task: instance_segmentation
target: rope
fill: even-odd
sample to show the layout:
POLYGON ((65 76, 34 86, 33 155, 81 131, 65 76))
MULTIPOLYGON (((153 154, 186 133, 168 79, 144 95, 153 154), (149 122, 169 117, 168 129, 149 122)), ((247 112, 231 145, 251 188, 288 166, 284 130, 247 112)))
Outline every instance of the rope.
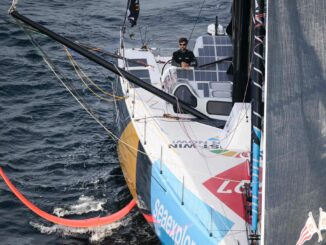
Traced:
POLYGON ((77 62, 76 62, 71 54, 65 46, 64 47, 68 58, 76 72, 79 77, 86 87, 97 97, 103 100, 105 100, 109 102, 111 102, 114 100, 109 100, 99 95, 90 88, 86 82, 85 84, 84 78, 85 78, 100 91, 105 94, 112 97, 117 100, 122 100, 126 98, 127 97, 120 96, 116 96, 104 90, 97 85, 86 75, 77 62), (82 77, 80 73, 82 73, 83 76, 82 77))
POLYGON ((127 215, 136 205, 136 201, 132 200, 123 208, 117 212, 114 213, 105 217, 98 217, 86 219, 79 220, 67 219, 58 217, 50 214, 42 210, 36 206, 31 202, 14 186, 1 168, 0 169, 0 175, 9 188, 22 203, 32 211, 39 216, 53 223, 70 227, 79 228, 86 228, 102 226, 110 224, 115 222, 121 219, 127 215))
MULTIPOLYGON (((187 129, 184 124, 184 122, 179 122, 181 128, 193 145, 193 140, 190 135, 187 129)), ((205 165, 207 169, 209 174, 212 175, 206 159, 204 159, 208 157, 204 154, 196 147, 197 152, 202 156, 204 161, 205 161, 205 165)), ((226 215, 227 217, 226 212, 224 205, 221 202, 219 205, 225 217, 226 215)), ((181 108, 179 107, 178 98, 175 96, 177 100, 177 113, 179 113, 181 112, 181 108)), ((232 236, 232 238, 235 242, 236 240, 234 234, 231 232, 230 236, 232 236)), ((223 180, 223 178, 217 177, 213 177, 210 179, 216 179, 223 180)), ((236 182, 240 183, 242 181, 238 181, 232 180, 233 181, 228 180, 231 182, 236 182)), ((224 226, 227 226, 226 222, 223 219, 222 223, 223 221, 224 226)), ((189 126, 190 130, 192 130, 191 126, 189 126)), ((200 221, 200 217, 198 217, 199 219, 200 221)), ((212 230, 209 232, 213 232, 212 230)), ((224 182, 226 180, 225 178, 224 182)))
POLYGON ((146 152, 142 151, 123 141, 105 126, 87 105, 88 105, 78 93, 75 88, 75 95, 71 88, 67 85, 68 81, 65 77, 53 63, 43 50, 36 42, 30 34, 24 30, 26 34, 30 39, 30 40, 34 46, 40 53, 40 54, 45 62, 57 78, 64 86, 68 91, 76 100, 87 113, 108 133, 115 142, 119 142, 136 151, 139 153, 149 156, 146 152))
MULTIPOLYGON (((72 89, 68 86, 69 82, 65 77, 53 63, 40 46, 36 42, 33 38, 28 32, 28 31, 24 29, 24 26, 20 25, 17 20, 19 26, 23 29, 25 33, 29 38, 31 42, 34 46, 39 52, 45 62, 57 78, 63 85, 73 97, 90 116, 102 127, 115 142, 119 142, 125 145, 130 149, 134 150, 139 153, 147 156, 153 159, 159 159, 159 157, 147 153, 138 149, 137 149, 126 142, 122 140, 111 131, 99 120, 91 109, 87 105, 87 104, 75 89, 73 93, 72 89)), ((194 175, 200 175, 205 176, 208 174, 205 172, 198 172, 200 171, 193 172, 187 168, 187 173, 194 175)), ((213 178, 223 180, 227 180, 231 182, 235 182, 238 183, 242 181, 217 177, 212 177, 213 178)), ((172 166, 177 166, 184 171, 186 168, 177 164, 173 162, 165 162, 172 166)), ((73 87, 72 83, 70 86, 73 87)))
POLYGON ((194 25, 190 34, 190 35, 188 39, 190 41, 194 30, 196 26, 202 11, 204 5, 206 0, 203 0, 200 10, 197 17, 194 25))
POLYGON ((109 130, 104 126, 94 114, 91 109, 86 106, 87 104, 78 93, 76 89, 75 90, 75 95, 71 88, 67 85, 69 83, 67 79, 65 77, 54 64, 39 45, 36 42, 32 36, 22 27, 25 33, 29 38, 31 42, 34 46, 39 52, 45 62, 57 78, 64 86, 68 91, 76 100, 89 114, 94 119, 99 123, 112 138, 117 139, 117 137, 109 130))

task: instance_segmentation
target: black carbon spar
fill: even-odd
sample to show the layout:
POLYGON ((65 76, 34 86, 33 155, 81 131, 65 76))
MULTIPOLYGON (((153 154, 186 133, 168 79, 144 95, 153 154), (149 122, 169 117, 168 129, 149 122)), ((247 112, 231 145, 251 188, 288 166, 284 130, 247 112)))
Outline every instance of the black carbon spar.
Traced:
POLYGON ((19 20, 36 29, 40 32, 48 36, 58 42, 66 46, 75 51, 81 55, 87 58, 118 75, 121 76, 121 75, 129 81, 142 88, 152 93, 162 99, 176 106, 180 107, 182 111, 191 114, 199 119, 208 120, 212 120, 212 119, 192 107, 181 101, 176 99, 175 97, 157 88, 152 85, 147 83, 133 75, 109 62, 91 52, 77 44, 66 38, 50 30, 43 26, 20 14, 15 10, 9 12, 13 17, 19 20))

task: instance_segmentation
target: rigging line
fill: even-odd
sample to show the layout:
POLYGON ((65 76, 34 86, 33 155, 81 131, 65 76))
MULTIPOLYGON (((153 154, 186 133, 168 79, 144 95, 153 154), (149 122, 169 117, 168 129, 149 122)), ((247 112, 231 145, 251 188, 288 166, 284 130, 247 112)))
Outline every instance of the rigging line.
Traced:
POLYGON ((104 126, 94 114, 90 108, 87 108, 87 104, 84 100, 84 104, 82 103, 83 99, 81 97, 75 89, 76 94, 74 94, 67 84, 69 82, 68 81, 65 77, 54 64, 46 54, 43 49, 39 46, 31 35, 26 31, 22 25, 22 27, 25 33, 30 39, 30 40, 34 46, 40 53, 43 59, 48 66, 52 71, 57 78, 64 86, 76 100, 89 114, 92 118, 102 126, 105 130, 113 139, 117 139, 117 137, 109 130, 104 126), (66 82, 66 83, 60 78, 60 75, 66 82))
POLYGON ((197 17, 194 25, 191 32, 189 37, 188 40, 190 41, 194 30, 196 26, 202 11, 204 5, 206 0, 203 0, 199 13, 197 17))
MULTIPOLYGON (((115 89, 117 88, 114 88, 113 81, 112 82, 109 78, 105 80, 109 81, 108 82, 112 90, 112 92, 113 96, 122 97, 124 96, 115 95, 115 93, 114 89, 115 89)), ((108 75, 106 74, 100 69, 96 66, 93 67, 97 70, 98 74, 99 73, 104 77, 105 77, 108 75)), ((77 42, 76 42, 77 44, 79 43, 77 42)), ((117 84, 116 82, 115 84, 117 84)))
MULTIPOLYGON (((167 162, 167 164, 177 167, 178 167, 180 172, 182 173, 186 170, 189 174, 193 174, 198 175, 207 176, 207 172, 203 173, 205 172, 197 172, 199 171, 194 172, 188 171, 190 170, 185 167, 179 165, 181 164, 176 164, 172 162, 167 162)), ((228 181, 236 183, 241 183, 242 181, 225 178, 219 177, 213 176, 215 177, 211 177, 211 178, 225 181, 228 181)), ((151 156, 153 155, 148 155, 151 156)))
MULTIPOLYGON (((229 146, 233 137, 234 137, 234 133, 239 126, 241 121, 247 116, 247 113, 249 109, 249 106, 246 106, 245 102, 244 104, 245 99, 244 98, 243 101, 242 108, 245 107, 245 114, 241 117, 239 117, 235 127, 234 129, 228 132, 228 135, 232 134, 231 139, 230 139, 228 144, 227 145, 223 147, 223 149, 227 149, 229 146)), ((184 132, 187 136, 189 140, 193 143, 193 140, 187 131, 186 127, 183 124, 183 130, 184 132)), ((196 148, 199 154, 204 157, 209 158, 214 158, 214 156, 210 156, 205 154, 198 149, 196 148)), ((246 95, 249 83, 249 82, 247 82, 245 93, 246 95)), ((180 107, 179 109, 178 107, 178 111, 181 111, 180 107)), ((245 98, 245 96, 243 97, 245 98)), ((191 130, 191 127, 190 128, 191 130)))
POLYGON ((143 47, 145 44, 146 40, 144 40, 142 34, 140 25, 138 25, 138 28, 139 32, 142 45, 143 47))
POLYGON ((37 33, 42 34, 40 35, 46 36, 46 35, 40 32, 36 29, 32 27, 28 26, 27 25, 23 23, 19 23, 18 25, 18 23, 13 21, 7 20, 4 18, 0 18, 3 22, 4 20, 4 23, 0 23, 1 24, 13 24, 20 27, 21 25, 25 27, 23 28, 29 29, 29 30, 34 32, 37 33))
MULTIPOLYGON (((93 51, 98 52, 101 54, 105 54, 109 56, 111 56, 115 58, 119 58, 115 56, 114 55, 116 54, 106 51, 105 49, 98 47, 96 47, 82 43, 78 41, 73 41, 77 44, 88 49, 89 51, 93 51)), ((32 27, 28 26, 23 23, 18 24, 17 22, 7 20, 3 18, 0 18, 5 23, 0 23, 1 24, 13 24, 19 26, 24 26, 24 28, 36 33, 37 33, 43 36, 48 36, 42 33, 38 30, 32 27)), ((141 65, 145 65, 147 64, 143 64, 141 65)))
MULTIPOLYGON (((242 102, 243 103, 242 108, 245 107, 245 113, 242 117, 238 118, 237 124, 236 125, 234 129, 228 133, 229 136, 232 132, 233 133, 231 139, 232 139, 234 135, 235 130, 239 127, 240 122, 246 117, 247 117, 247 113, 249 109, 249 105, 248 107, 244 102, 245 102, 245 97, 247 93, 249 82, 249 80, 246 85, 245 95, 242 102)), ((187 131, 187 130, 184 125, 184 129, 183 130, 186 135, 187 135, 189 140, 193 143, 193 140, 187 131)), ((198 153, 203 156, 207 158, 207 157, 212 158, 215 156, 210 156, 206 155, 202 152, 199 151, 199 149, 197 149, 198 153)), ((222 148, 226 149, 228 148, 231 142, 231 140, 230 140, 228 144, 224 147, 222 148)), ((181 111, 181 110, 179 106, 177 107, 179 114, 181 111)))
MULTIPOLYGON (((188 131, 183 122, 179 122, 180 125, 184 132, 188 138, 192 143, 193 145, 193 140, 190 135, 188 131)), ((221 203, 220 206, 224 215, 226 215, 226 211, 223 205, 221 203)), ((181 110, 179 106, 178 99, 179 98, 175 98, 177 99, 177 113, 181 112, 181 110)), ((205 161, 206 166, 211 176, 212 174, 209 167, 208 166, 207 161, 205 161)), ((206 155, 203 155, 195 146, 195 148, 200 155, 204 157, 206 155)), ((236 240, 235 236, 232 232, 231 234, 232 238, 235 242, 236 240)), ((240 117, 235 130, 239 125, 239 121, 240 121, 243 119, 243 116, 241 120, 240 119, 240 117)), ((247 83, 245 94, 247 92, 248 82, 247 83)), ((214 177, 214 179, 220 179, 222 178, 214 177)), ((240 183, 242 181, 236 181, 240 183)), ((192 128, 189 125, 190 129, 192 128)), ((248 110, 247 108, 246 112, 248 110)), ((246 115, 245 113, 244 117, 246 115)), ((234 133, 232 136, 233 137, 234 133)))
MULTIPOLYGON (((178 167, 180 172, 182 173, 186 170, 188 171, 185 171, 191 174, 192 172, 187 169, 186 167, 180 166, 180 164, 177 164, 173 162, 167 162, 167 164, 177 167, 178 167)), ((242 182, 238 180, 229 179, 220 177, 214 177, 216 176, 212 177, 210 178, 212 178, 225 181, 227 180, 231 182, 238 183, 242 182)), ((141 96, 136 92, 138 98, 140 102, 145 103, 142 100, 141 96)), ((199 172, 200 175, 206 176, 207 174, 207 172, 199 172)), ((148 156, 153 158, 156 159, 154 155, 150 154, 147 154, 148 156)), ((198 173, 198 171, 194 172, 193 173, 199 174, 198 173)), ((157 122, 155 120, 155 122, 157 126, 157 122)), ((179 106, 179 110, 181 110, 180 108, 179 106)), ((144 107, 145 109, 147 108, 145 107, 144 107)), ((165 136, 164 139, 166 139, 165 136)), ((173 151, 174 153, 176 152, 174 151, 173 151)), ((137 120, 136 118, 135 121, 137 120)))
MULTIPOLYGON (((110 57, 118 59, 126 59, 126 58, 119 55, 118 54, 107 51, 104 49, 99 47, 95 47, 87 44, 84 44, 78 41, 75 41, 75 43, 89 50, 90 51, 94 51, 99 53, 100 54, 104 54, 110 57)), ((136 61, 132 59, 127 59, 128 62, 131 63, 139 65, 146 67, 150 66, 152 66, 144 62, 138 61, 136 61)))
MULTIPOLYGON (((54 32, 39 24, 20 14, 16 10, 10 14, 14 17, 38 29, 42 32, 46 34, 53 39, 68 46, 72 49, 91 60, 96 63, 107 69, 112 71, 113 73, 118 74, 112 63, 106 61, 102 58, 83 48, 77 45, 70 40, 54 32)), ((121 71, 130 81, 139 86, 150 92, 155 94, 159 97, 169 102, 170 103, 175 104, 175 98, 169 94, 154 86, 138 78, 134 75, 123 70, 121 71)), ((204 119, 208 120, 207 116, 197 110, 183 102, 181 103, 182 109, 200 119, 204 120, 204 119)))
MULTIPOLYGON (((214 156, 210 156, 206 155, 202 152, 195 146, 194 142, 187 129, 186 126, 185 126, 183 121, 179 121, 179 123, 183 131, 186 135, 190 141, 195 147, 195 148, 199 155, 200 154, 202 157, 207 158, 214 158, 214 156)), ((191 131, 193 135, 194 133, 192 132, 194 132, 191 127, 190 125, 189 127, 191 131)), ((181 112, 181 108, 178 106, 178 112, 181 112)), ((209 170, 208 166, 206 161, 207 168, 211 175, 210 168, 209 170)), ((176 104, 178 105, 180 104, 176 104)))
POLYGON ((134 147, 123 141, 117 136, 110 131, 95 115, 90 108, 86 106, 87 104, 78 93, 75 88, 75 91, 77 95, 75 95, 69 87, 60 77, 61 76, 67 83, 68 81, 65 77, 53 63, 43 50, 36 42, 30 34, 25 30, 23 26, 21 26, 23 29, 25 33, 30 39, 30 40, 34 46, 41 54, 45 62, 52 71, 57 78, 82 107, 100 126, 102 126, 105 131, 110 135, 113 140, 118 141, 122 143, 128 147, 133 149, 140 153, 145 154, 143 155, 148 155, 147 153, 139 150, 134 147))
POLYGON ((73 57, 71 53, 68 51, 67 47, 64 46, 67 56, 71 63, 77 74, 83 82, 88 89, 96 96, 101 99, 105 100, 109 102, 111 102, 114 100, 109 100, 99 95, 95 92, 85 83, 83 78, 80 73, 93 85, 100 91, 105 94, 112 97, 117 100, 125 99, 127 97, 117 96, 116 96, 106 91, 101 88, 87 76, 76 61, 73 57))
POLYGON ((100 54, 104 54, 114 58, 117 58, 117 55, 113 53, 107 51, 103 48, 94 46, 88 44, 82 43, 79 41, 74 41, 74 42, 82 47, 83 47, 89 50, 90 51, 94 51, 99 53, 100 54))
MULTIPOLYGON (((123 141, 118 137, 115 135, 104 126, 94 114, 91 109, 86 107, 80 100, 83 100, 79 96, 79 100, 78 98, 78 94, 77 97, 62 80, 58 75, 57 73, 51 65, 51 63, 47 60, 45 60, 45 61, 56 76, 63 84, 72 95, 80 104, 91 116, 94 120, 98 122, 111 137, 116 141, 118 141, 127 146, 127 147, 136 151, 139 153, 146 155, 155 159, 156 158, 155 156, 139 150, 127 143, 123 141)), ((219 177, 213 177, 211 178, 222 180, 227 180, 231 182, 240 183, 241 181, 230 179, 223 178, 219 177)), ((173 165, 178 167, 179 169, 186 169, 185 167, 181 166, 172 162, 167 162, 169 165, 173 165)), ((204 173, 199 173, 199 174, 207 176, 206 175, 208 174, 203 172, 204 173)), ((64 77, 62 73, 61 76, 63 76, 64 77)), ((87 104, 86 102, 83 103, 87 104)), ((198 173, 197 171, 196 174, 198 174, 198 173)), ((182 170, 180 171, 183 172, 182 170)))
POLYGON ((50 62, 49 64, 47 60, 45 62, 47 63, 50 68, 54 73, 58 79, 66 88, 88 114, 108 133, 111 138, 117 142, 118 141, 126 145, 126 146, 146 155, 147 155, 146 152, 143 152, 139 150, 134 147, 123 141, 117 136, 113 133, 97 118, 92 110, 86 106, 87 104, 86 102, 82 103, 81 101, 82 99, 74 94, 69 88, 58 75, 56 71, 53 69, 52 68, 50 62))
MULTIPOLYGON (((174 166, 178 168, 180 173, 184 174, 184 172, 191 174, 191 171, 185 167, 181 166, 180 164, 176 164, 172 162, 167 162, 167 164, 174 166)), ((222 178, 220 177, 215 177, 215 176, 211 178, 222 180, 227 180, 231 182, 233 182, 240 183, 241 181, 229 179, 222 178)), ((137 95, 141 102, 144 103, 142 100, 141 96, 137 93, 137 95)), ((177 111, 181 111, 181 108, 179 107, 178 106, 177 111)), ((148 154, 149 157, 153 157, 156 158, 152 155, 150 155, 148 154)), ((202 175, 206 175, 208 174, 203 172, 202 175)), ((157 124, 156 119, 155 122, 158 127, 160 127, 157 124)), ((173 151, 175 154, 177 153, 173 150, 173 151)), ((177 100, 178 102, 178 98, 176 98, 177 100)), ((197 174, 198 174, 197 170, 196 173, 197 174)), ((163 138, 166 139, 166 137, 163 138)), ((224 213, 226 213, 225 210, 224 213)), ((212 175, 211 173, 210 176, 212 175)), ((146 107, 145 108, 146 110, 146 107)), ((223 207, 222 208, 223 210, 223 207)))
MULTIPOLYGON (((153 120, 157 129, 159 130, 157 131, 162 137, 167 145, 169 144, 169 141, 166 136, 162 133, 161 128, 157 121, 156 121, 154 117, 153 120)), ((148 103, 144 103, 144 101, 142 97, 138 92, 138 91, 134 89, 134 90, 137 95, 137 99, 142 103, 143 107, 146 112, 145 117, 146 115, 147 114, 152 114, 148 111, 147 104, 148 103)), ((176 151, 173 149, 171 149, 172 152, 177 155, 176 151)), ((155 159, 154 155, 153 158, 155 159)), ((136 121, 136 119, 133 120, 136 121)), ((136 118, 139 119, 141 118, 136 118)), ((147 120, 147 117, 146 118, 147 120)))
MULTIPOLYGON (((193 141, 186 128, 183 122, 179 122, 180 125, 184 132, 188 138, 192 143, 193 145, 193 141)), ((212 175, 212 173, 209 167, 206 158, 205 160, 205 155, 201 153, 197 147, 195 148, 197 151, 202 157, 203 157, 205 161, 205 165, 207 169, 210 176, 212 175)), ((224 215, 224 216, 228 216, 226 214, 226 211, 223 204, 221 202, 220 204, 220 208, 221 208, 224 215)), ((231 233, 232 238, 235 242, 236 240, 236 239, 233 233, 231 233)), ((177 102, 178 110, 179 111, 181 111, 181 108, 179 106, 179 102, 178 104, 177 102)), ((224 225, 227 226, 226 221, 223 220, 224 225)), ((192 128, 189 125, 190 129, 192 128)), ((240 180, 239 183, 241 182, 240 180)), ((176 101, 178 102, 178 100, 176 101)))
MULTIPOLYGON (((135 148, 127 143, 123 141, 117 136, 110 131, 95 115, 90 108, 86 106, 87 104, 78 93, 75 89, 75 91, 77 95, 75 95, 67 85, 60 77, 61 76, 66 82, 68 81, 62 73, 60 73, 59 69, 51 62, 49 57, 48 57, 44 51, 36 42, 30 34, 24 29, 24 31, 30 38, 30 40, 36 49, 37 48, 41 53, 41 55, 46 63, 60 82, 63 84, 70 93, 76 100, 85 110, 98 124, 102 126, 105 131, 111 136, 111 138, 124 144, 128 147, 133 149, 145 155, 147 155, 147 153, 139 150, 135 148)), ((24 28, 23 26, 20 27, 24 28)))
MULTIPOLYGON (((101 122, 99 118, 96 117, 94 113, 90 108, 86 106, 87 104, 84 100, 84 103, 81 102, 83 99, 77 95, 78 96, 75 95, 65 83, 58 75, 51 65, 46 59, 45 61, 56 76, 58 79, 66 88, 88 114, 111 136, 111 138, 117 142, 118 141, 122 143, 128 147, 136 151, 145 155, 147 155, 147 153, 139 150, 127 143, 123 141, 111 131, 101 122)), ((64 77, 62 74, 60 75, 64 77)))
MULTIPOLYGON (((71 54, 69 52, 65 46, 63 46, 66 52, 68 59, 70 62, 76 73, 79 77, 82 82, 84 83, 85 87, 89 89, 94 95, 101 99, 109 101, 107 99, 99 95, 92 90, 84 80, 85 79, 86 79, 91 83, 93 83, 93 81, 83 72, 78 64, 73 58, 71 54)), ((97 86, 94 83, 95 87, 97 86)), ((109 95, 111 95, 110 93, 109 95)), ((110 101, 111 103, 111 100, 110 101)))
MULTIPOLYGON (((41 55, 45 62, 57 78, 81 106, 101 127, 105 130, 112 139, 125 145, 129 148, 134 150, 138 152, 139 153, 146 155, 155 159, 159 159, 159 157, 155 157, 154 155, 148 154, 147 153, 136 148, 122 140, 117 136, 110 131, 95 115, 93 111, 87 106, 87 104, 75 89, 75 95, 72 91, 66 83, 68 83, 69 83, 67 79, 65 77, 60 71, 53 63, 42 48, 38 45, 32 36, 25 30, 23 26, 21 26, 28 37, 30 37, 30 40, 34 46, 41 54, 41 55), (63 80, 63 78, 67 82, 65 83, 63 80)), ((231 182, 240 183, 241 181, 236 180, 217 177, 213 177, 211 178, 222 180, 227 180, 231 182)), ((176 164, 173 162, 167 162, 167 164, 176 166, 183 169, 187 169, 185 167, 181 166, 179 165, 181 164, 176 164)), ((195 171, 197 172, 193 172, 193 174, 198 175, 198 174, 206 177, 207 173, 201 172, 195 171)), ((188 168, 187 170, 191 175, 191 170, 190 172, 188 168)))
POLYGON ((249 109, 249 104, 247 107, 245 102, 246 94, 248 89, 249 83, 249 79, 248 82, 247 82, 245 91, 244 96, 242 103, 242 110, 244 106, 245 108, 245 112, 243 116, 238 118, 238 120, 234 129, 228 133, 229 136, 232 132, 231 140, 230 138, 229 143, 223 148, 227 148, 229 147, 232 140, 235 134, 236 129, 239 127, 240 123, 244 118, 248 116, 247 114, 249 109))
MULTIPOLYGON (((79 77, 82 82, 89 91, 95 96, 101 100, 103 100, 109 102, 114 102, 112 101, 116 99, 115 98, 111 99, 108 99, 103 97, 94 91, 85 81, 83 77, 79 72, 75 66, 74 67, 74 63, 72 63, 72 65, 74 68, 76 72, 76 73, 79 77)), ((85 78, 88 80, 88 77, 85 78)))
MULTIPOLYGON (((208 158, 209 156, 206 155, 200 151, 194 142, 194 141, 190 135, 183 121, 178 121, 180 125, 180 126, 187 137, 190 141, 192 145, 194 145, 195 148, 199 155, 200 155, 204 158, 208 158)), ((205 160, 205 164, 210 175, 212 175, 212 174, 208 166, 207 161, 208 160, 204 159, 205 160)), ((189 127, 193 134, 194 134, 192 129, 190 124, 189 127)), ((178 107, 178 111, 181 111, 181 109, 182 108, 178 107)), ((210 158, 214 158, 212 157, 214 156, 210 157, 210 158)))

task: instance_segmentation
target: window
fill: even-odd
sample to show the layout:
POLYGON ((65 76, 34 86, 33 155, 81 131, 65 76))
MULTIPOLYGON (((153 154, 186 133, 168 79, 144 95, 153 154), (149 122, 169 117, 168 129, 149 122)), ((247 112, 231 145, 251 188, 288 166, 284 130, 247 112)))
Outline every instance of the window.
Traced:
POLYGON ((232 102, 214 101, 208 101, 207 104, 207 113, 213 115, 219 115, 228 116, 230 113, 232 109, 232 102))
MULTIPOLYGON (((140 70, 128 70, 128 72, 137 77, 145 82, 150 84, 151 83, 149 71, 144 69, 140 70)), ((137 88, 138 88, 138 86, 134 84, 134 87, 137 88)))
MULTIPOLYGON (((180 100, 189 105, 193 107, 196 107, 197 105, 197 99, 192 93, 189 88, 185 85, 181 85, 175 90, 174 95, 180 100)), ((178 112, 178 111, 176 107, 177 106, 173 106, 174 112, 178 112)))
POLYGON ((147 59, 127 59, 128 65, 128 67, 142 67, 142 68, 146 66, 147 65, 148 65, 147 59))

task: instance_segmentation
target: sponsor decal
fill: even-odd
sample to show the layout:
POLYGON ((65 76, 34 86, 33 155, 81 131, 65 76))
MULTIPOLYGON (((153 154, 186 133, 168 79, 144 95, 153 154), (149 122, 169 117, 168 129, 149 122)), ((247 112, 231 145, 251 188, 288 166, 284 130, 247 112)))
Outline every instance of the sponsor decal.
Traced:
POLYGON ((180 201, 182 184, 166 166, 158 161, 154 161, 152 169, 151 194, 151 207, 154 223, 156 233, 163 244, 177 244, 181 245, 218 244, 230 230, 234 222, 217 211, 208 206, 205 202, 193 194, 191 190, 184 188, 184 202, 182 205, 180 201), (212 237, 208 234, 212 231, 212 237))
POLYGON ((204 149, 210 150, 219 149, 221 148, 219 139, 213 140, 213 138, 211 138, 207 140, 176 140, 169 144, 169 148, 186 149, 191 149, 195 148, 204 149))
POLYGON ((155 204, 153 216, 154 216, 156 223, 158 223, 165 231, 175 244, 185 245, 187 244, 192 245, 196 245, 196 242, 191 238, 190 234, 187 233, 188 227, 187 225, 183 226, 180 225, 173 216, 174 215, 171 215, 169 211, 159 199, 156 199, 155 204))
MULTIPOLYGON (((245 183, 250 183, 249 167, 249 163, 250 162, 246 161, 213 177, 204 182, 203 185, 214 195, 219 199, 226 205, 246 221, 246 215, 244 205, 242 189, 245 183)), ((261 183, 261 176, 260 181, 261 183)))
MULTIPOLYGON (((173 142, 169 144, 169 148, 182 149, 205 149, 215 154, 221 155, 229 157, 241 158, 246 159, 250 159, 250 152, 239 152, 222 149, 220 139, 217 135, 213 137, 209 138, 206 140, 177 140, 171 141, 173 142)), ((263 154, 261 151, 261 161, 262 159, 263 154)))

